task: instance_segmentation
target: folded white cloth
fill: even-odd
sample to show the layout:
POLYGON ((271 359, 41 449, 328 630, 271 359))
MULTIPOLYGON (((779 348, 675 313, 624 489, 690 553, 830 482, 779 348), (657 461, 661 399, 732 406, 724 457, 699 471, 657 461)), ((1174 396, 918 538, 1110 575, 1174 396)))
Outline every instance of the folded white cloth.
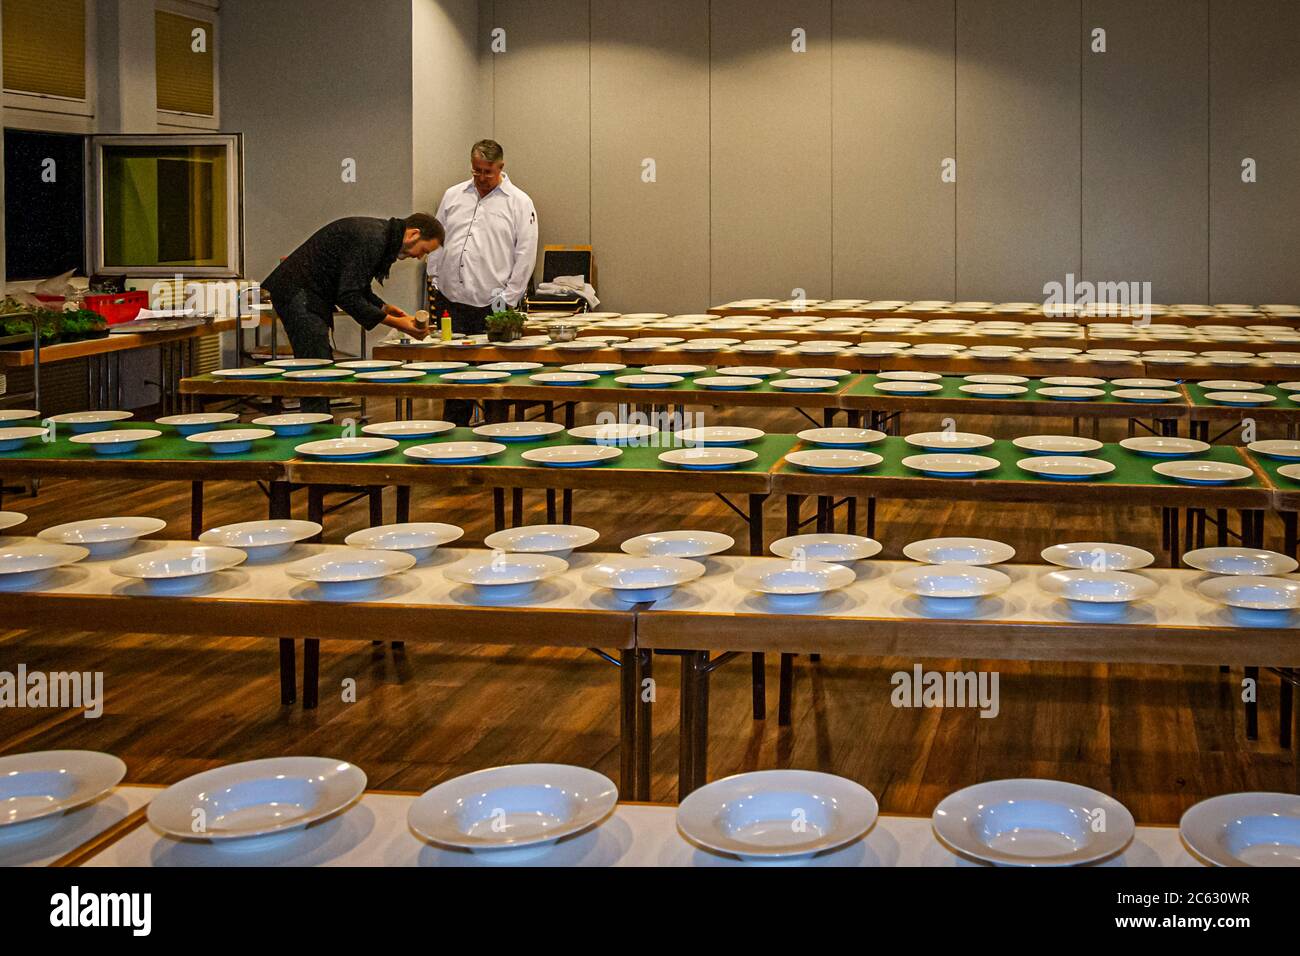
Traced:
POLYGON ((563 294, 570 293, 579 295, 587 302, 589 307, 594 308, 599 304, 594 288, 590 284, 585 282, 585 276, 557 276, 552 281, 539 283, 536 288, 537 294, 563 294))

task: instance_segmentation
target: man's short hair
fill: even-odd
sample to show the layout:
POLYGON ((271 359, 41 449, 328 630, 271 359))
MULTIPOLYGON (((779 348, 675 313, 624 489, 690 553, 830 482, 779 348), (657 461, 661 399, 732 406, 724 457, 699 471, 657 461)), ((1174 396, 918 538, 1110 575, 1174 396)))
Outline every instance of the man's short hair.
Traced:
POLYGON ((471 157, 476 156, 489 163, 501 163, 504 159, 504 151, 499 143, 490 139, 484 139, 474 144, 471 150, 471 157))
POLYGON ((405 218, 404 224, 407 229, 415 228, 419 230, 420 238, 426 240, 432 238, 437 239, 440 245, 444 242, 445 238, 444 228, 437 218, 427 213, 414 213, 405 218))

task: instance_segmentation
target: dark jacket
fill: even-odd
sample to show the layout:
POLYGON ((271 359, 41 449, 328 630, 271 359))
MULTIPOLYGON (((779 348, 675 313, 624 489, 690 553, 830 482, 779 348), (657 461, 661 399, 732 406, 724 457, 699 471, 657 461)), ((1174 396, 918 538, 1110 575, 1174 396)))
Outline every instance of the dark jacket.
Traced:
POLYGON ((313 310, 329 316, 337 305, 366 329, 373 329, 385 319, 384 303, 371 289, 372 280, 384 281, 400 252, 405 231, 405 220, 364 217, 349 217, 334 221, 318 230, 281 263, 262 284, 273 298, 289 299, 298 289, 306 291, 313 310))

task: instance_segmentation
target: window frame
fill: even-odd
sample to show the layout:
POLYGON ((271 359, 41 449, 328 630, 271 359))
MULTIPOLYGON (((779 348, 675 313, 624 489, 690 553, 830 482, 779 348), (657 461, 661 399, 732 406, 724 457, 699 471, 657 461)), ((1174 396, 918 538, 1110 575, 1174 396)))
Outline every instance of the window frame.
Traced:
POLYGON ((173 276, 179 272, 187 277, 238 278, 243 276, 245 250, 243 204, 244 175, 242 137, 241 133, 158 133, 154 134, 108 134, 87 136, 86 189, 86 263, 91 274, 137 276, 173 276), (228 224, 226 252, 230 266, 188 266, 180 268, 161 266, 111 266, 104 264, 103 227, 103 147, 108 146, 163 146, 167 145, 224 146, 228 150, 227 193, 226 211, 228 224))

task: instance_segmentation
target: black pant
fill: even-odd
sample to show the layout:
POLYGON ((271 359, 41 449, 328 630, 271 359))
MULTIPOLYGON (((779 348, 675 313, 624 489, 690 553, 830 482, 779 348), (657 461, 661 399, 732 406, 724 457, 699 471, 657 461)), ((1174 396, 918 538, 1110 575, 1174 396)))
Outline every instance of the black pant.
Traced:
MULTIPOLYGON (((475 306, 449 301, 439 290, 435 295, 431 310, 431 329, 436 336, 444 311, 451 316, 453 332, 465 335, 483 334, 486 330, 485 317, 493 311, 492 306, 475 306)), ((461 399, 447 399, 444 403, 444 419, 460 426, 468 425, 472 416, 474 402, 461 399)), ((491 414, 498 409, 485 409, 485 414, 490 418, 499 418, 504 416, 491 414)), ((492 402, 484 404, 501 405, 505 403, 492 402)))
MULTIPOLYGON (((305 290, 298 289, 271 293, 272 304, 286 331, 296 358, 310 358, 333 359, 333 350, 331 342, 332 324, 332 310, 327 312, 312 304, 305 290)), ((321 397, 301 398, 300 406, 303 413, 330 413, 330 399, 321 397)))

